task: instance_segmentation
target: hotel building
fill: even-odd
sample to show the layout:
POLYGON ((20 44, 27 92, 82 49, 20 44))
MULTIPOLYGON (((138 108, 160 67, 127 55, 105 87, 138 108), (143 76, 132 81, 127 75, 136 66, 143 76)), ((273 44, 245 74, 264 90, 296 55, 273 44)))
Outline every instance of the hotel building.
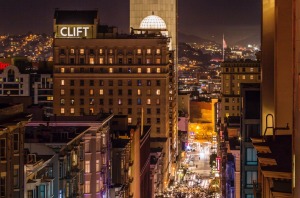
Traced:
MULTIPOLYGON (((58 10, 55 12, 54 25, 55 38, 54 43, 54 82, 53 99, 54 114, 64 116, 96 115, 105 112, 122 115, 128 115, 128 125, 134 125, 141 122, 151 126, 151 137, 167 139, 163 142, 165 150, 164 177, 166 187, 171 171, 171 159, 175 159, 177 142, 177 97, 176 72, 174 64, 174 52, 169 47, 169 38, 163 35, 163 26, 155 20, 146 22, 156 25, 156 29, 142 29, 132 30, 131 35, 118 35, 115 28, 110 28, 106 26, 100 26, 98 22, 97 11, 62 11, 58 10)), ((147 25, 140 24, 143 28, 147 25)), ((155 146, 160 146, 158 142, 155 146)))

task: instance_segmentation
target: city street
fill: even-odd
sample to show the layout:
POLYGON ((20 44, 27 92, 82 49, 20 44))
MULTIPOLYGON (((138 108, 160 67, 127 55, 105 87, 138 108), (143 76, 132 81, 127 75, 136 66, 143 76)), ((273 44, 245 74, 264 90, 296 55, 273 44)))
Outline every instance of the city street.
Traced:
MULTIPOLYGON (((192 145, 188 146, 188 150, 186 152, 186 157, 182 159, 181 163, 181 167, 179 170, 180 173, 173 185, 172 184, 166 193, 165 191, 164 197, 181 198, 205 198, 210 197, 208 191, 211 180, 211 169, 209 163, 209 159, 211 152, 211 143, 202 141, 202 142, 193 143, 192 145)), ((216 194, 214 197, 218 197, 216 194)))

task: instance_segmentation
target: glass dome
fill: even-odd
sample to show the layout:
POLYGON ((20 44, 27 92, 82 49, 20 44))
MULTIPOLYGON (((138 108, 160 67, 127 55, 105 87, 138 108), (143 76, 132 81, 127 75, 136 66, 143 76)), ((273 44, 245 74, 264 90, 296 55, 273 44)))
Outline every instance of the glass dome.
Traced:
POLYGON ((146 17, 141 21, 140 25, 140 29, 166 29, 166 24, 163 19, 158 16, 154 15, 151 15, 146 17))

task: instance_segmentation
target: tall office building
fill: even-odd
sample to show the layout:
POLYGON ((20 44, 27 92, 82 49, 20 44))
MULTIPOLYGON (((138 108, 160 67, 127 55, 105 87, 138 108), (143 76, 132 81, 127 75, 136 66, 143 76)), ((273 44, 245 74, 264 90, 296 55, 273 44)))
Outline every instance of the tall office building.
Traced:
MULTIPOLYGON (((97 11, 68 11, 58 10, 55 12, 54 25, 55 38, 54 43, 54 91, 54 98, 53 102, 54 114, 63 116, 76 115, 74 116, 97 114, 105 112, 122 115, 128 115, 128 123, 134 125, 138 123, 151 125, 151 137, 157 140, 152 146, 165 148, 164 181, 166 187, 172 170, 170 159, 175 159, 177 142, 177 92, 176 69, 174 65, 174 51, 169 48, 169 39, 163 34, 164 30, 159 26, 155 29, 133 29, 130 35, 118 35, 115 28, 100 26, 98 22, 97 11)), ((157 21, 150 20, 150 25, 157 26, 157 21)))
MULTIPOLYGON (((178 83, 178 75, 177 66, 178 52, 177 45, 178 47, 177 24, 178 24, 177 19, 178 9, 177 0, 130 0, 130 28, 144 30, 148 31, 154 29, 162 29, 161 33, 169 38, 169 50, 173 51, 173 55, 174 57, 173 61, 175 66, 172 80, 174 81, 169 84, 169 94, 173 95, 169 99, 169 104, 170 108, 169 115, 169 135, 171 143, 171 152, 173 164, 176 166, 175 161, 176 157, 178 154, 178 100, 177 102, 178 94, 177 89, 178 83)), ((170 175, 175 175, 175 171, 170 175)), ((176 171, 175 167, 171 169, 176 171)), ((168 93, 162 93, 164 95, 168 93)))

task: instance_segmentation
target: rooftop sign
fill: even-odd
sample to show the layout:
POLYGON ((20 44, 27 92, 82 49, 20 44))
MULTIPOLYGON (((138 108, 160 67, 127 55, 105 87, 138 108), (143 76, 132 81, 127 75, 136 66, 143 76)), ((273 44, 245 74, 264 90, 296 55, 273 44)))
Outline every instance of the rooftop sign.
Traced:
POLYGON ((93 38, 93 26, 91 25, 58 25, 56 31, 56 38, 93 38))

